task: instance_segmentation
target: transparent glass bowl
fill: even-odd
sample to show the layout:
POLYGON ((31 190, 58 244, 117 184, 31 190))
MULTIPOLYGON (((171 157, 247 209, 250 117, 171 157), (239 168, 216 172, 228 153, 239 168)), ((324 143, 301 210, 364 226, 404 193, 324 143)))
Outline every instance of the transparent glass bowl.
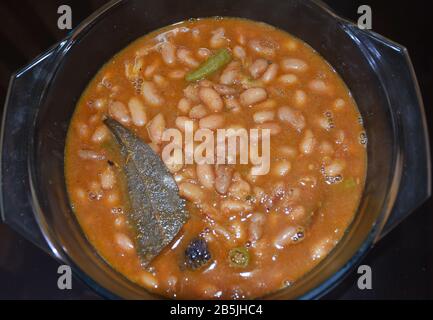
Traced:
POLYGON ((365 190, 356 217, 340 243, 316 268, 290 287, 263 297, 277 299, 318 298, 337 284, 351 267, 356 264, 374 243, 427 198, 431 192, 429 148, 425 116, 417 82, 409 57, 405 48, 372 32, 362 31, 351 23, 335 15, 323 4, 317 1, 293 0, 267 2, 259 0, 228 0, 209 2, 204 5, 176 0, 132 1, 114 1, 103 7, 84 22, 65 39, 12 77, 3 118, 1 156, 1 206, 3 220, 26 237, 64 263, 71 265, 75 273, 104 297, 113 298, 153 299, 160 298, 131 282, 110 267, 97 253, 85 237, 69 205, 64 178, 64 151, 66 132, 76 103, 88 83, 106 61, 136 38, 161 27, 193 17, 225 16, 240 17, 265 22, 287 31, 305 41, 321 54, 343 78, 357 102, 363 118, 368 138, 368 170, 365 190))

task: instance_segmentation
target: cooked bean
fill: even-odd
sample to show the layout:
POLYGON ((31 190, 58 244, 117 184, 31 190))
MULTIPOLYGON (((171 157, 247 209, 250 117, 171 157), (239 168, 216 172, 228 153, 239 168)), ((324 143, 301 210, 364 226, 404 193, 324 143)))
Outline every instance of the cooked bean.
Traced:
POLYGON ((226 194, 228 190, 231 183, 232 178, 233 170, 230 166, 224 165, 217 165, 215 169, 215 173, 216 177, 215 182, 215 188, 218 193, 222 194, 226 194))
POLYGON ((193 121, 188 117, 184 116, 180 116, 175 119, 175 123, 176 127, 182 131, 185 131, 185 124, 189 121, 193 121))
POLYGON ((226 95, 224 96, 230 95, 234 95, 238 93, 238 91, 236 88, 221 84, 217 84, 212 87, 221 95, 226 95))
POLYGON ((177 57, 180 62, 188 66, 188 67, 195 68, 199 66, 199 62, 193 58, 192 54, 190 50, 183 48, 181 48, 177 50, 177 57))
POLYGON ((251 193, 251 188, 248 182, 244 181, 238 172, 233 175, 233 182, 230 186, 228 190, 228 192, 230 196, 239 200, 245 200, 251 193))
POLYGON ((303 206, 299 205, 294 207, 293 207, 289 214, 291 220, 296 223, 304 223, 307 217, 307 212, 305 208, 303 206))
POLYGON ((101 186, 104 190, 109 190, 113 188, 115 184, 116 180, 116 178, 113 169, 108 166, 101 174, 100 178, 101 186))
POLYGON ((179 147, 174 150, 173 149, 173 154, 168 155, 164 156, 166 155, 163 153, 162 159, 168 170, 173 174, 177 173, 179 171, 183 168, 184 164, 183 163, 183 152, 182 148, 179 147))
POLYGON ((97 99, 96 99, 93 104, 92 107, 96 109, 97 110, 101 110, 105 109, 105 108, 107 104, 107 99, 101 98, 97 99))
POLYGON ((220 128, 223 126, 225 121, 224 116, 223 116, 219 114, 214 114, 216 115, 210 115, 199 120, 199 127, 202 129, 210 129, 212 130, 220 128))
POLYGON ((275 112, 273 111, 261 111, 259 112, 255 112, 253 116, 254 122, 259 124, 270 121, 273 121, 275 117, 275 112))
POLYGON ((222 100, 219 94, 215 90, 211 88, 204 87, 199 89, 199 96, 201 100, 211 111, 218 112, 222 110, 224 105, 222 100))
POLYGON ((246 58, 246 53, 244 48, 240 46, 235 46, 233 49, 233 53, 236 58, 242 61, 246 58))
POLYGON ((252 208, 252 207, 248 202, 244 201, 227 199, 221 202, 221 210, 226 213, 229 212, 247 212, 253 209, 252 208))
POLYGON ((240 96, 240 100, 241 104, 245 106, 249 106, 263 101, 267 99, 267 93, 265 89, 261 88, 252 88, 243 92, 240 96))
POLYGON ((197 52, 197 55, 202 58, 207 58, 211 56, 211 51, 209 49, 205 48, 199 48, 197 52))
POLYGON ((168 65, 171 65, 175 63, 176 59, 176 48, 172 43, 168 42, 165 42, 161 44, 161 53, 163 61, 168 65))
POLYGON ((308 66, 306 62, 302 60, 294 58, 285 58, 287 59, 283 59, 281 63, 281 66, 284 71, 293 71, 302 72, 307 70, 308 68, 308 66))
POLYGON ((226 41, 225 34, 225 30, 222 28, 218 28, 218 29, 212 32, 212 36, 210 40, 210 47, 215 49, 225 45, 226 41))
POLYGON ((320 93, 329 93, 330 88, 327 85, 323 80, 315 79, 317 80, 312 80, 309 84, 309 88, 315 92, 320 93))
POLYGON ((296 130, 300 131, 303 130, 306 124, 305 119, 301 112, 298 110, 293 109, 289 107, 280 107, 278 110, 278 117, 280 120, 289 124, 296 130))
POLYGON ((96 151, 86 150, 81 149, 78 151, 78 155, 81 159, 86 160, 105 160, 105 155, 95 152, 96 151))
POLYGON ((188 200, 195 203, 201 203, 205 196, 204 192, 198 185, 187 182, 184 183, 179 184, 179 193, 181 197, 183 197, 188 200))
POLYGON ((339 98, 334 101, 334 109, 336 110, 340 110, 344 108, 345 104, 346 104, 344 100, 340 98, 339 98))
POLYGON ((177 107, 181 113, 186 114, 190 111, 191 107, 191 102, 187 98, 183 98, 179 100, 177 107))
POLYGON ((212 189, 214 187, 215 181, 215 175, 213 167, 209 164, 197 164, 196 166, 197 176, 199 181, 201 185, 208 189, 212 189))
POLYGON ((272 109, 276 107, 277 106, 277 102, 273 99, 268 99, 260 103, 255 105, 254 108, 257 109, 272 109))
POLYGON ((147 103, 153 106, 161 106, 164 102, 164 100, 160 94, 154 83, 149 81, 143 81, 142 87, 141 88, 141 92, 144 98, 147 103))
POLYGON ((293 74, 284 74, 286 75, 281 75, 278 79, 282 84, 289 85, 296 83, 298 80, 297 76, 293 74))
POLYGON ((276 64, 274 63, 270 65, 264 73, 261 78, 261 81, 268 83, 272 81, 276 78, 278 72, 279 66, 276 64))
POLYGON ((162 140, 162 136, 166 126, 164 116, 160 113, 157 115, 148 123, 147 128, 148 134, 153 143, 160 144, 162 140))
POLYGON ((158 74, 155 74, 152 79, 153 81, 157 86, 161 88, 165 88, 169 86, 169 81, 164 77, 158 74))
POLYGON ((257 79, 265 72, 268 67, 268 61, 264 59, 261 58, 256 60, 250 65, 249 70, 249 71, 251 75, 254 79, 257 79))
POLYGON ((148 78, 152 77, 155 72, 156 72, 159 67, 160 62, 157 60, 154 62, 145 69, 144 74, 145 77, 148 78))
POLYGON ((278 249, 282 249, 289 244, 290 244, 294 243, 293 239, 296 237, 297 233, 297 228, 292 226, 289 226, 277 235, 274 240, 274 246, 278 249))
POLYGON ((326 176, 336 176, 342 173, 343 170, 345 165, 344 161, 340 160, 334 160, 331 164, 324 167, 324 172, 326 176))
POLYGON ((122 233, 119 233, 115 235, 115 240, 119 247, 125 251, 130 252, 134 251, 134 245, 132 241, 129 237, 122 233))
POLYGON ((220 77, 220 83, 222 84, 231 85, 235 83, 239 78, 240 74, 240 65, 238 61, 234 61, 230 63, 229 63, 227 67, 225 68, 220 77))
POLYGON ((266 122, 268 123, 259 124, 255 127, 258 129, 266 129, 270 130, 270 135, 275 135, 279 134, 282 130, 281 126, 278 124, 274 122, 266 122))
POLYGON ((136 126, 144 126, 147 122, 147 118, 144 105, 143 104, 140 99, 134 97, 129 100, 129 101, 128 105, 130 113, 131 113, 132 121, 136 126))
POLYGON ((189 117, 193 119, 200 119, 206 116, 208 113, 207 109, 202 104, 198 104, 200 105, 197 105, 192 108, 191 109, 189 113, 189 117))
POLYGON ((306 102, 307 96, 305 92, 301 90, 296 90, 295 93, 295 104, 299 107, 300 107, 304 106, 306 102))
POLYGON ((278 44, 272 41, 268 40, 262 40, 254 39, 249 42, 249 46, 251 50, 252 50, 258 54, 268 57, 272 57, 275 55, 275 51, 278 46, 278 44))
POLYGON ((313 151, 316 141, 313 134, 311 130, 306 130, 303 138, 300 145, 300 151, 305 154, 311 154, 313 151))
POLYGON ((182 70, 173 70, 168 73, 168 77, 171 79, 183 79, 185 77, 186 73, 186 71, 182 70))
POLYGON ((105 141, 109 135, 110 133, 108 129, 105 125, 100 125, 102 126, 97 127, 94 133, 91 138, 92 141, 96 143, 100 143, 105 141))
POLYGON ((130 122, 130 117, 126 107, 122 102, 116 101, 112 103, 111 103, 109 107, 109 112, 110 116, 111 116, 118 121, 124 124, 129 124, 130 122))
POLYGON ((193 102, 197 102, 196 103, 200 102, 199 93, 199 87, 196 85, 190 84, 192 85, 188 85, 183 91, 186 98, 193 102))
POLYGON ((253 242, 257 241, 262 237, 263 233, 263 225, 266 221, 266 217, 261 213, 253 213, 249 218, 251 222, 249 226, 249 235, 250 241, 254 241, 253 242))
POLYGON ((241 107, 240 103, 236 97, 232 96, 229 96, 224 98, 224 101, 226 108, 227 109, 234 112, 238 112, 241 111, 241 107))
POLYGON ((285 160, 280 160, 282 161, 279 161, 274 165, 273 172, 274 175, 279 176, 281 177, 286 175, 290 172, 291 168, 291 164, 289 161, 285 160))

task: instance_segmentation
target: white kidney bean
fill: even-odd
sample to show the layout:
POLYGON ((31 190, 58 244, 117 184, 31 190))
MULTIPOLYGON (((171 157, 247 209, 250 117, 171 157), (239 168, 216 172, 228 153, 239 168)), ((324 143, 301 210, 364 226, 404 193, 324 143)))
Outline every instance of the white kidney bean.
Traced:
POLYGON ((339 98, 334 101, 334 109, 337 110, 342 110, 344 108, 345 104, 346 104, 344 100, 340 98, 339 98))
POLYGON ((183 151, 180 147, 173 150, 173 154, 165 156, 162 156, 162 159, 168 170, 173 174, 177 173, 179 171, 183 168, 183 151))
POLYGON ((91 140, 95 143, 100 143, 105 141, 109 135, 109 133, 110 133, 108 129, 105 125, 100 125, 102 126, 97 127, 91 138, 91 140))
POLYGON ((222 127, 223 126, 225 121, 224 116, 223 116, 219 114, 213 114, 215 115, 210 115, 199 120, 199 127, 202 129, 209 129, 214 130, 222 127))
POLYGON ((251 222, 249 226, 249 235, 250 241, 254 242, 259 240, 262 237, 263 233, 263 224, 265 223, 266 219, 265 215, 261 213, 253 213, 249 218, 251 222))
POLYGON ((186 114, 190 111, 191 107, 191 102, 186 98, 181 98, 178 103, 177 107, 181 113, 186 114))
POLYGON ((249 45, 250 49, 257 53, 257 54, 262 55, 267 57, 271 57, 275 55, 275 50, 278 46, 278 44, 277 44, 272 41, 266 40, 261 40, 256 39, 249 41, 248 45, 249 45))
POLYGON ((194 68, 198 67, 199 66, 199 62, 193 58, 191 51, 185 48, 181 48, 177 50, 177 57, 179 61, 189 67, 194 68))
POLYGON ((246 212, 252 210, 252 207, 248 202, 237 200, 226 199, 226 200, 221 201, 221 205, 220 207, 222 211, 226 213, 229 212, 246 212))
POLYGON ((200 104, 198 105, 197 105, 192 108, 191 109, 189 113, 189 117, 193 119, 200 119, 204 117, 208 114, 208 112, 204 105, 200 104))
POLYGON ((326 176, 336 176, 342 173, 343 170, 345 166, 345 164, 343 160, 334 160, 331 164, 324 167, 324 172, 326 176))
POLYGON ((274 246, 278 249, 282 249, 289 244, 294 243, 293 239, 294 239, 297 233, 297 228, 293 227, 294 226, 290 226, 286 228, 276 236, 273 242, 274 246))
POLYGON ((303 139, 301 140, 300 147, 300 151, 305 154, 311 154, 313 151, 316 141, 313 134, 311 130, 306 130, 303 139))
POLYGON ((289 161, 285 160, 280 160, 282 161, 279 161, 275 164, 272 173, 273 171, 273 174, 280 177, 285 176, 290 172, 291 168, 291 164, 289 161))
POLYGON ((222 28, 219 28, 212 32, 212 36, 210 40, 210 47, 216 49, 214 48, 218 48, 222 46, 226 43, 225 32, 226 31, 222 28))
POLYGON ((300 131, 301 131, 305 128, 306 122, 304 117, 300 111, 299 110, 295 110, 289 107, 285 106, 278 108, 278 118, 283 122, 287 123, 292 126, 295 130, 300 131))
POLYGON ((329 93, 330 88, 328 86, 323 80, 316 79, 311 81, 310 80, 309 87, 313 92, 325 94, 323 93, 329 93))
POLYGON ((95 152, 96 151, 86 150, 81 149, 78 151, 78 155, 81 159, 86 160, 105 160, 105 155, 95 152))
POLYGON ((164 102, 164 100, 160 94, 154 83, 150 81, 143 81, 141 92, 144 98, 147 103, 153 106, 161 106, 164 102))
POLYGON ((164 117, 160 112, 158 115, 157 115, 148 123, 147 128, 148 134, 151 140, 156 144, 160 144, 162 140, 162 136, 164 131, 166 127, 166 123, 164 117))
POLYGON ((152 77, 155 72, 156 72, 159 67, 160 62, 157 60, 154 62, 145 69, 144 74, 145 77, 148 78, 152 77))
POLYGON ((169 86, 169 81, 164 77, 158 74, 155 74, 152 79, 157 86, 161 88, 165 88, 169 86))
POLYGON ((201 100, 210 110, 214 112, 218 112, 222 110, 224 105, 223 101, 219 94, 214 89, 206 87, 203 87, 199 89, 199 96, 201 100))
POLYGON ((130 122, 130 117, 126 107, 122 102, 116 101, 112 103, 111 103, 109 107, 109 112, 110 116, 111 116, 118 121, 124 124, 129 124, 130 122))
POLYGON ((126 235, 122 233, 117 233, 115 236, 115 240, 119 247, 125 251, 130 252, 132 252, 134 249, 134 245, 131 239, 126 235))
POLYGON ((277 123, 273 122, 266 122, 268 123, 259 124, 255 127, 258 129, 266 129, 270 130, 270 135, 275 135, 279 134, 282 130, 281 126, 277 123))
POLYGON ((185 77, 186 73, 186 71, 177 69, 179 70, 173 70, 168 73, 168 77, 171 79, 183 79, 185 77))
POLYGON ((233 49, 233 55, 238 59, 242 61, 246 58, 246 53, 244 48, 240 46, 235 46, 233 49))
POLYGON ((129 100, 128 105, 130 113, 131 113, 132 121, 136 126, 144 126, 147 122, 147 118, 144 105, 139 98, 135 97, 134 97, 129 100))
POLYGON ((197 178, 201 185, 208 189, 212 189, 214 187, 215 181, 215 175, 213 167, 209 164, 197 164, 196 166, 197 178))
POLYGON ((275 117, 275 112, 271 110, 269 111, 262 111, 254 113, 253 118, 254 122, 259 124, 270 121, 273 121, 275 117))
POLYGON ((224 98, 224 102, 227 109, 233 112, 239 112, 241 111, 241 107, 240 103, 236 97, 232 96, 229 96, 224 98))
POLYGON ((188 121, 193 121, 188 117, 184 116, 180 116, 175 119, 175 123, 176 127, 182 131, 186 130, 185 129, 185 123, 188 121))
POLYGON ((228 190, 231 183, 232 178, 233 170, 232 168, 226 165, 216 165, 215 172, 216 177, 215 180, 215 188, 217 192, 223 195, 227 193, 228 190))
POLYGON ((163 42, 161 45, 161 55, 163 60, 167 65, 171 65, 175 63, 176 59, 176 48, 172 43, 168 42, 163 42))
POLYGON ((308 66, 306 62, 302 60, 294 58, 286 58, 281 61, 281 66, 284 71, 293 71, 302 72, 307 70, 308 68, 308 66))
POLYGON ((261 81, 268 83, 272 81, 276 78, 278 72, 279 66, 276 64, 274 63, 270 65, 264 73, 261 78, 261 81))
POLYGON ((251 187, 248 182, 244 181, 238 172, 233 175, 233 182, 230 186, 228 190, 228 192, 230 196, 239 200, 245 200, 247 196, 251 195, 251 187))
POLYGON ((242 105, 247 106, 253 105, 263 101, 267 99, 267 93, 265 89, 261 88, 252 88, 244 91, 240 96, 240 101, 242 105))
POLYGON ((107 104, 107 99, 101 98, 97 99, 96 99, 93 104, 92 107, 97 110, 101 110, 105 109, 105 108, 107 104))
POLYGON ((213 87, 218 93, 218 94, 226 96, 230 95, 234 95, 238 93, 238 90, 232 87, 226 85, 220 84, 215 84, 217 85, 213 85, 213 87))
POLYGON ((179 192, 180 196, 194 203, 201 203, 205 196, 205 194, 203 191, 198 185, 187 182, 186 182, 179 184, 179 192))
POLYGON ((233 61, 225 68, 220 77, 220 82, 221 84, 230 85, 234 84, 239 78, 240 74, 240 65, 238 61, 233 61))
POLYGON ((286 75, 281 75, 278 79, 278 81, 285 85, 291 85, 297 82, 298 80, 297 76, 293 74, 284 74, 286 75))
POLYGON ((100 178, 101 186, 104 190, 109 190, 113 188, 115 184, 116 180, 115 174, 112 168, 111 167, 107 167, 101 174, 100 178))
POLYGON ((211 51, 209 49, 205 48, 199 48, 197 51, 197 55, 202 58, 207 58, 211 55, 211 51))
POLYGON ((183 92, 184 92, 185 97, 189 99, 190 101, 198 103, 199 101, 200 103, 199 92, 199 88, 197 85, 193 85, 191 84, 186 87, 183 92))
POLYGON ((294 95, 295 103, 298 107, 300 107, 304 106, 306 102, 307 96, 305 92, 301 90, 296 90, 294 95))
POLYGON ((268 67, 268 61, 262 58, 256 60, 250 65, 249 70, 249 71, 251 75, 254 79, 257 79, 265 72, 268 67))

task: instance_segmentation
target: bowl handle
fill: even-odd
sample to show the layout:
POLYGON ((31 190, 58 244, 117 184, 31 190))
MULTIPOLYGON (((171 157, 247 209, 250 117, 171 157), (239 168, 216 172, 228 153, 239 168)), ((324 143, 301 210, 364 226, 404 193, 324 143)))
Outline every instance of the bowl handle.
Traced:
POLYGON ((39 247, 50 254, 52 253, 39 227, 32 210, 32 194, 30 186, 28 168, 29 138, 33 131, 33 124, 44 88, 52 72, 54 58, 57 47, 53 48, 37 58, 26 67, 12 76, 10 82, 2 119, 1 144, 0 189, 0 204, 2 220, 13 229, 39 247))
POLYGON ((352 25, 351 33, 356 35, 368 53, 371 65, 378 70, 378 74, 386 92, 387 92, 394 124, 394 128, 398 141, 398 154, 396 168, 401 175, 396 174, 395 182, 391 189, 391 193, 395 198, 394 206, 382 227, 378 240, 384 236, 431 196, 431 167, 428 132, 422 99, 416 76, 408 53, 406 48, 372 32, 363 31, 352 25), (392 190, 394 186, 396 191, 392 190))

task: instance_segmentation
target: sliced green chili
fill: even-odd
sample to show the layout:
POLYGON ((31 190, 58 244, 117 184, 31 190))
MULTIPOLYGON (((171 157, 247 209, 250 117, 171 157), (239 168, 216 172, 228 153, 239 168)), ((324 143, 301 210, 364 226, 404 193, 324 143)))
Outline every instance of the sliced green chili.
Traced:
POLYGON ((214 55, 209 58, 197 69, 187 74, 185 79, 189 82, 200 80, 207 77, 217 71, 230 62, 233 59, 229 50, 225 48, 221 49, 214 55))
POLYGON ((229 253, 229 261, 231 266, 233 267, 244 268, 248 266, 250 258, 248 250, 244 247, 239 247, 237 248, 231 249, 229 253))

